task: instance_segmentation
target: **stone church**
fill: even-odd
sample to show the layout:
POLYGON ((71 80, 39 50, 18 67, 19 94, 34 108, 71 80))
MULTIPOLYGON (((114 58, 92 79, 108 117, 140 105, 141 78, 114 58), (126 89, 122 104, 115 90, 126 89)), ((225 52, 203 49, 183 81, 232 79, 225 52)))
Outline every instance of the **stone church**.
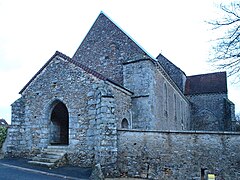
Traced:
MULTIPOLYGON (((182 177, 174 170, 175 166, 170 166, 166 156, 156 155, 155 162, 160 156, 159 164, 164 162, 161 167, 161 171, 157 170, 150 160, 152 150, 161 147, 161 151, 170 147, 160 143, 171 141, 166 137, 191 136, 190 140, 182 141, 186 145, 191 142, 192 137, 201 136, 214 136, 213 139, 221 135, 216 132, 224 132, 228 136, 236 138, 232 133, 232 123, 234 119, 234 105, 228 98, 226 72, 220 72, 188 76, 179 68, 160 53, 157 58, 152 57, 110 19, 104 13, 100 14, 75 53, 71 58, 57 51, 23 88, 20 92, 21 97, 12 104, 12 124, 8 132, 8 136, 5 146, 5 153, 16 156, 33 157, 32 162, 40 163, 41 160, 51 167, 53 161, 48 161, 40 155, 57 149, 63 153, 65 160, 71 164, 86 167, 93 166, 98 163, 101 165, 106 176, 126 176, 156 179, 171 175, 173 177, 182 177), (136 157, 148 157, 139 164, 149 163, 144 167, 134 166, 135 158, 130 163, 132 148, 138 145, 140 146, 136 149, 144 153, 136 157), (157 142, 144 147, 153 149, 144 150, 143 144, 155 141, 157 142), (129 138, 134 144, 125 145, 129 138)), ((210 170, 215 172, 214 168, 209 166, 210 170)), ((198 144, 196 138, 193 143, 198 144)), ((172 139, 171 143, 178 141, 172 139)), ((194 174, 194 170, 188 170, 194 174)))

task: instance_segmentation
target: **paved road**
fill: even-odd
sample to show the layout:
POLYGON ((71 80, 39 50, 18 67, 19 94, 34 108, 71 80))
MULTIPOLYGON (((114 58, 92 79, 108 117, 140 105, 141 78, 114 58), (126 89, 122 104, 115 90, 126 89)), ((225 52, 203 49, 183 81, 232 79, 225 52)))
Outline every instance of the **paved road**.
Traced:
POLYGON ((45 174, 44 176, 44 174, 31 171, 29 171, 12 167, 7 166, 0 164, 0 179, 3 180, 42 180, 46 179, 51 180, 59 180, 64 178, 62 177, 58 177, 45 174))
POLYGON ((0 159, 0 180, 50 180, 71 179, 75 180, 84 179, 88 179, 91 173, 91 169, 89 168, 82 168, 70 166, 66 166, 54 169, 50 169, 43 167, 38 166, 34 166, 30 164, 27 163, 27 159, 23 159, 11 158, 9 159, 0 159))

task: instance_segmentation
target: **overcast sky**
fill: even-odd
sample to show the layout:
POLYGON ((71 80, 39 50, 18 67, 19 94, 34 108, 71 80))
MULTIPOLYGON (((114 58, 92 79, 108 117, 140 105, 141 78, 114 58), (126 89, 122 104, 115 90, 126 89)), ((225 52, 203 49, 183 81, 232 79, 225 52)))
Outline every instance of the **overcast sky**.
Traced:
MULTIPOLYGON (((106 14, 150 54, 154 57, 161 53, 180 68, 188 75, 192 75, 212 72, 216 71, 207 61, 209 57, 210 41, 217 34, 212 32, 205 21, 211 20, 221 15, 217 7, 222 2, 230 2, 227 0, 199 0, 197 1, 191 0, 97 0, 27 0, 0 0, 0 88, 0 118, 4 118, 10 123, 11 111, 10 105, 20 96, 18 93, 23 87, 33 76, 57 50, 71 57, 78 47, 99 14, 102 11, 106 14)), ((240 84, 231 84, 230 79, 228 82, 229 98, 236 104, 236 111, 240 112, 240 84)))

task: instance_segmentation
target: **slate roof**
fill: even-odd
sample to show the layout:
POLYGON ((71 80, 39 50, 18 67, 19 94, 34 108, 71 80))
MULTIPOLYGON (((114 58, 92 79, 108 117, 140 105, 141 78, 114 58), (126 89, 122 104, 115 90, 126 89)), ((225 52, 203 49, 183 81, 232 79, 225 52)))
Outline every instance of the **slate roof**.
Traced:
POLYGON ((73 64, 77 66, 89 74, 90 74, 101 80, 107 81, 127 91, 132 94, 133 94, 132 92, 127 89, 123 87, 117 83, 106 77, 99 73, 76 61, 64 54, 58 51, 55 52, 55 53, 44 65, 31 79, 23 88, 19 93, 19 94, 23 94, 22 93, 31 83, 43 70, 54 58, 58 56, 63 58, 67 60, 68 62, 73 64))
POLYGON ((226 72, 215 72, 217 73, 201 74, 202 75, 187 76, 186 84, 185 89, 185 94, 188 95, 204 94, 213 93, 227 93, 227 81, 226 72))
POLYGON ((184 72, 178 67, 170 61, 164 56, 161 54, 159 54, 156 58, 161 65, 168 74, 172 79, 174 82, 183 93, 184 89, 184 84, 183 84, 184 82, 182 78, 184 77, 182 76, 186 76, 184 72))
MULTIPOLYGON (((174 64, 164 56, 160 53, 156 58, 160 63, 162 65, 161 61, 163 61, 167 63, 169 67, 170 66, 171 66, 176 69, 180 71, 184 74, 185 74, 181 69, 174 64)), ((168 68, 165 68, 164 66, 164 68, 167 72, 168 68)))

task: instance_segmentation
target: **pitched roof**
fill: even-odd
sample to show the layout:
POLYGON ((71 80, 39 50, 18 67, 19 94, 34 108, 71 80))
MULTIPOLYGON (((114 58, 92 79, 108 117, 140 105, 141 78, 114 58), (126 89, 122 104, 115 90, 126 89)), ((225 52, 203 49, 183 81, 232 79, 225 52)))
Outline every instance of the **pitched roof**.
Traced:
POLYGON ((180 71, 185 74, 181 69, 174 64, 164 56, 160 53, 156 58, 160 63, 161 65, 162 63, 161 62, 163 61, 167 63, 168 66, 172 66, 172 68, 174 68, 180 71))
POLYGON ((156 59, 158 60, 158 61, 164 69, 172 79, 174 82, 183 93, 184 89, 184 85, 183 82, 184 84, 183 76, 186 76, 184 72, 178 67, 170 61, 164 56, 161 54, 159 54, 156 59))
POLYGON ((226 72, 215 72, 217 73, 201 74, 202 75, 187 76, 186 84, 185 89, 185 94, 188 95, 200 94, 217 93, 227 93, 227 83, 226 72))
POLYGON ((97 72, 91 69, 86 66, 82 65, 81 63, 76 61, 62 53, 58 51, 55 52, 55 53, 42 67, 30 80, 23 88, 19 93, 20 95, 31 83, 43 70, 54 58, 58 56, 63 58, 68 61, 68 62, 73 64, 77 66, 89 74, 90 74, 101 80, 107 81, 123 89, 132 94, 133 94, 132 92, 127 89, 123 87, 117 83, 108 78, 97 72))

